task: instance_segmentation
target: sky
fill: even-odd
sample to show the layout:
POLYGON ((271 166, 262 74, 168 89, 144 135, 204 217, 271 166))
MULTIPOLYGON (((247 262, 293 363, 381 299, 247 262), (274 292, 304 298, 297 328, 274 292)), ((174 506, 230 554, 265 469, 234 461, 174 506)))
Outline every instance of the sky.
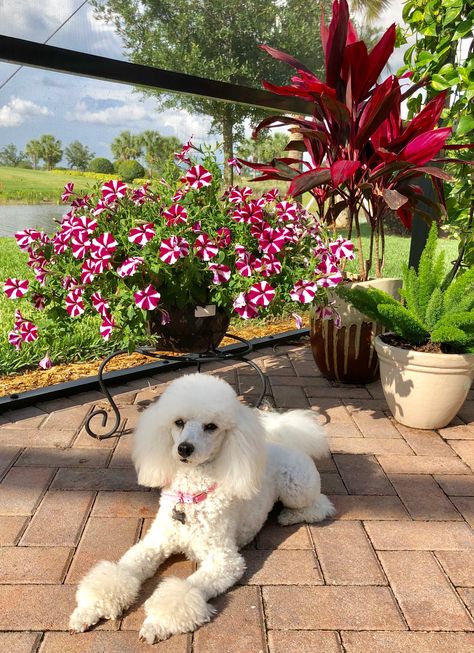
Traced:
MULTIPOLYGON (((50 132, 61 140, 63 147, 76 139, 89 147, 98 156, 112 157, 109 147, 111 141, 123 130, 139 133, 145 130, 156 130, 165 135, 174 135, 184 142, 192 135, 197 142, 215 138, 208 135, 211 120, 176 110, 158 111, 156 100, 136 92, 129 86, 24 67, 0 89, 0 147, 12 142, 22 150, 28 141, 50 132)), ((50 40, 48 44, 117 59, 126 59, 120 38, 111 26, 97 19, 88 3, 81 7, 83 0, 0 0, 0 34, 43 42, 77 10, 73 16, 50 40)), ((385 27, 400 20, 402 5, 395 1, 392 7, 382 16, 381 26, 385 27)), ((0 62, 0 87, 19 66, 0 62)), ((394 53, 392 61, 393 71, 403 64, 402 53, 394 53)))

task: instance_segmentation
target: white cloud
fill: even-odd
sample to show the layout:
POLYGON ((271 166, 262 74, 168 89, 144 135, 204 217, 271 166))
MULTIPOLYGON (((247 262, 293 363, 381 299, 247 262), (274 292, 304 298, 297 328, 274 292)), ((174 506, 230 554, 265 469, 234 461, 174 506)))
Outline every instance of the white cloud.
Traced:
POLYGON ((139 122, 148 122, 154 119, 149 110, 143 105, 127 103, 120 106, 115 106, 96 111, 88 109, 85 102, 81 99, 76 106, 74 112, 67 112, 65 116, 66 120, 85 123, 90 123, 111 126, 132 126, 139 122))
POLYGON ((34 117, 42 116, 44 117, 54 115, 46 106, 42 106, 31 101, 16 97, 11 97, 10 101, 6 104, 0 107, 0 127, 16 127, 21 125, 27 120, 34 117))

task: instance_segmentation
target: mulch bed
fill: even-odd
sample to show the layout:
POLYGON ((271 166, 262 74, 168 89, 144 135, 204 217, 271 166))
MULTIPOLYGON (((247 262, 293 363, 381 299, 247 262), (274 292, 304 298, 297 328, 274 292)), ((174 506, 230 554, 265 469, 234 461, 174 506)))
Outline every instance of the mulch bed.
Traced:
MULTIPOLYGON (((49 370, 27 370, 15 375, 0 377, 0 396, 13 394, 83 378, 97 375, 98 366, 102 359, 91 361, 57 365, 49 370)), ((250 324, 238 329, 237 335, 248 340, 291 330, 295 328, 294 319, 287 319, 271 320, 266 323, 250 324)), ((113 359, 107 367, 107 371, 130 368, 152 362, 150 358, 139 354, 124 354, 113 359)), ((228 339, 224 339, 222 345, 232 344, 236 341, 228 339)), ((303 320, 306 327, 309 320, 306 316, 303 320)), ((232 332, 232 325, 229 330, 232 332)))

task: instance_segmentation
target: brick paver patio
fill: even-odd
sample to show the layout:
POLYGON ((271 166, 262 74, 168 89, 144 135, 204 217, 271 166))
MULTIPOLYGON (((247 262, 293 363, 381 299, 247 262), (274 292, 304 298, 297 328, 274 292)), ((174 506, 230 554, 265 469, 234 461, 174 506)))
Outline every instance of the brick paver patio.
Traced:
MULTIPOLYGON (((269 376, 271 394, 267 400, 278 408, 315 408, 327 426, 333 457, 319 466, 325 491, 337 506, 337 517, 315 526, 279 527, 273 516, 246 552, 247 572, 239 585, 215 601, 219 616, 193 635, 183 635, 151 647, 138 642, 137 633, 143 619, 143 602, 159 581, 158 576, 149 581, 137 604, 119 622, 106 622, 88 634, 70 635, 67 630, 77 581, 99 558, 116 559, 147 531, 158 505, 158 493, 137 486, 130 460, 130 435, 140 410, 160 393, 174 374, 158 375, 113 389, 123 413, 122 436, 101 442, 88 437, 81 425, 88 412, 104 398, 100 393, 85 393, 1 415, 0 423, 0 651, 7 653, 126 653, 155 651, 162 653, 466 653, 474 650, 474 394, 451 426, 438 432, 412 430, 395 423, 390 417, 379 384, 366 387, 337 387, 319 376, 306 342, 257 351, 254 355, 269 376)), ((255 398, 255 377, 248 367, 227 365, 211 371, 225 377, 245 398, 255 398)), ((161 570, 163 575, 187 576, 194 567, 178 557, 161 570)))

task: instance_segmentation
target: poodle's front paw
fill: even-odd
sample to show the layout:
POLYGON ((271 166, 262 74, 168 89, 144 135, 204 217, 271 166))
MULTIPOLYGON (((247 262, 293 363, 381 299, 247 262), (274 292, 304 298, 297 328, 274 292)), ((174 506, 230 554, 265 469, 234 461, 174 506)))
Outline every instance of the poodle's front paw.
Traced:
POLYGON ((142 627, 139 633, 139 640, 147 643, 151 645, 158 641, 162 641, 169 638, 172 633, 166 630, 161 624, 150 617, 147 617, 143 623, 142 627))
POLYGON ((81 633, 86 631, 100 620, 101 616, 100 611, 94 606, 82 606, 80 607, 76 607, 69 619, 69 628, 71 633, 81 633))
POLYGON ((166 639, 172 635, 182 633, 194 631, 197 627, 210 620, 214 610, 206 601, 200 590, 186 580, 171 577, 164 580, 145 604, 145 610, 147 617, 144 622, 139 637, 143 640, 151 644, 157 641, 166 639))

